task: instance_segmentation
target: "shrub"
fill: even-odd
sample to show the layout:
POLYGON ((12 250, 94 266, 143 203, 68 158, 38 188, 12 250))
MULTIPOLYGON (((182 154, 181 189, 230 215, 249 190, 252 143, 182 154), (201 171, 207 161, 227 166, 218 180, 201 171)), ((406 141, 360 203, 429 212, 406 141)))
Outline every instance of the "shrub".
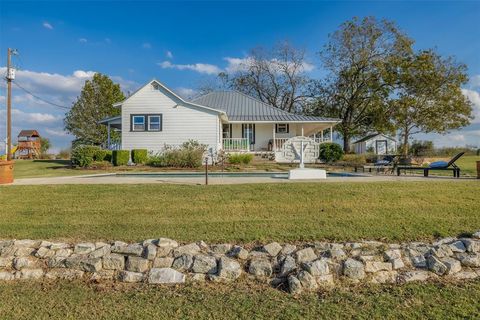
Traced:
POLYGON ((253 154, 243 153, 234 153, 229 155, 228 160, 230 164, 244 164, 246 165, 250 163, 253 159, 253 154))
POLYGON ((112 165, 110 162, 106 161, 94 161, 89 167, 89 168, 94 169, 107 169, 113 166, 112 165))
POLYGON ((133 149, 131 153, 132 159, 132 161, 136 164, 144 164, 147 162, 148 158, 148 154, 147 149, 133 149))
POLYGON ((365 155, 359 154, 344 154, 342 158, 342 161, 349 164, 356 165, 361 165, 366 164, 367 160, 365 155))
POLYGON ((129 161, 130 157, 130 151, 126 150, 116 150, 112 151, 112 162, 114 166, 118 166, 127 165, 129 161))
POLYGON ((107 156, 108 150, 100 149, 98 150, 96 150, 94 156, 94 161, 100 161, 100 162, 105 160, 106 156, 107 156))
POLYGON ((111 164, 112 160, 112 150, 105 150, 106 152, 106 154, 104 158, 104 161, 110 162, 111 164))
POLYGON ((182 146, 178 148, 174 148, 166 146, 164 151, 157 154, 149 157, 147 163, 152 166, 165 167, 197 168, 201 166, 203 162, 203 156, 206 150, 206 146, 192 140, 182 143, 182 146))
POLYGON ((415 156, 422 156, 433 155, 434 151, 434 146, 432 141, 422 141, 414 140, 411 144, 409 150, 410 154, 414 155, 415 156))
POLYGON ((480 149, 478 149, 476 153, 477 156, 480 156, 480 149))
POLYGON ((319 148, 319 158, 323 161, 330 163, 336 161, 337 161, 342 158, 343 154, 343 152, 342 147, 338 144, 329 142, 327 143, 322 143, 319 148))
POLYGON ((71 161, 72 165, 82 167, 87 167, 91 165, 94 160, 94 157, 96 153, 96 152, 101 149, 97 146, 87 145, 77 145, 72 151, 71 157, 71 161))

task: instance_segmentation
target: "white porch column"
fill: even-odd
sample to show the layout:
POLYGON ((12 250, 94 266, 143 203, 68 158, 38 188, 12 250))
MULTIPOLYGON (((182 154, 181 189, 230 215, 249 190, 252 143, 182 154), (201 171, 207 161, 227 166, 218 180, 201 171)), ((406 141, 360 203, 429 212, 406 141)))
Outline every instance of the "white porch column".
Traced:
POLYGON ((110 149, 111 141, 111 131, 110 122, 108 122, 107 125, 107 149, 110 149))
POLYGON ((301 136, 304 136, 304 128, 302 123, 301 130, 301 136))
POLYGON ((276 150, 276 125, 274 122, 273 127, 273 133, 272 137, 273 135, 272 151, 275 152, 276 150))
POLYGON ((333 142, 333 126, 330 126, 330 142, 333 142))
POLYGON ((321 132, 321 143, 323 143, 324 139, 324 129, 322 129, 321 132))

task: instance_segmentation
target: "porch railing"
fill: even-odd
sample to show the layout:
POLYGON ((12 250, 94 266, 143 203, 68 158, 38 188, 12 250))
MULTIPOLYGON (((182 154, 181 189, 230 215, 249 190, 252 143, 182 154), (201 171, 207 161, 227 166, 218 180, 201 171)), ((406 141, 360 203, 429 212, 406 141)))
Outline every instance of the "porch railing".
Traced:
MULTIPOLYGON (((290 138, 275 138, 275 145, 274 149, 272 145, 272 147, 274 150, 275 151, 281 151, 283 147, 287 140, 292 139, 290 138)), ((323 139, 319 137, 311 138, 317 143, 331 142, 329 137, 324 137, 323 139)), ((272 143, 272 139, 270 142, 272 143)))
POLYGON ((250 150, 250 146, 249 139, 247 138, 223 138, 223 150, 228 151, 248 151, 250 150))

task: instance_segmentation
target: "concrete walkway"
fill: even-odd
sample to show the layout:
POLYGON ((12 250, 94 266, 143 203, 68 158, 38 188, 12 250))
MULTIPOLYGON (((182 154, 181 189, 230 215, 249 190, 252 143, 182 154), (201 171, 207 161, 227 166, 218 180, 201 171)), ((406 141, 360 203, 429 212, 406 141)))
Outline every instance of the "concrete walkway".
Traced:
MULTIPOLYGON (((205 176, 169 177, 149 176, 148 174, 127 176, 129 175, 103 174, 92 175, 61 177, 29 178, 21 179, 16 179, 12 185, 48 185, 71 184, 174 184, 201 185, 205 184, 205 176)), ((238 184, 261 183, 291 183, 314 182, 321 183, 344 182, 376 182, 399 181, 471 181, 476 179, 463 178, 459 179, 454 179, 450 177, 433 177, 425 178, 422 176, 407 176, 379 175, 364 175, 353 177, 329 177, 325 180, 289 180, 285 178, 265 177, 233 177, 209 176, 208 182, 213 185, 222 184, 238 184)))

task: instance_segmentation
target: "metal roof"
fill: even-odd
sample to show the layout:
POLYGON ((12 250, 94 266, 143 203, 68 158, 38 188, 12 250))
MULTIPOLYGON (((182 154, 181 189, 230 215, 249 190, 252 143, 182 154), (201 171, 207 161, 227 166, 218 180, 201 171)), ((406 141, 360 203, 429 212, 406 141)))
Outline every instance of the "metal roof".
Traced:
POLYGON ((284 122, 338 122, 338 119, 300 115, 287 112, 272 106, 245 94, 237 91, 214 91, 193 100, 193 103, 206 106, 215 109, 224 111, 227 115, 229 121, 247 121, 284 122))

